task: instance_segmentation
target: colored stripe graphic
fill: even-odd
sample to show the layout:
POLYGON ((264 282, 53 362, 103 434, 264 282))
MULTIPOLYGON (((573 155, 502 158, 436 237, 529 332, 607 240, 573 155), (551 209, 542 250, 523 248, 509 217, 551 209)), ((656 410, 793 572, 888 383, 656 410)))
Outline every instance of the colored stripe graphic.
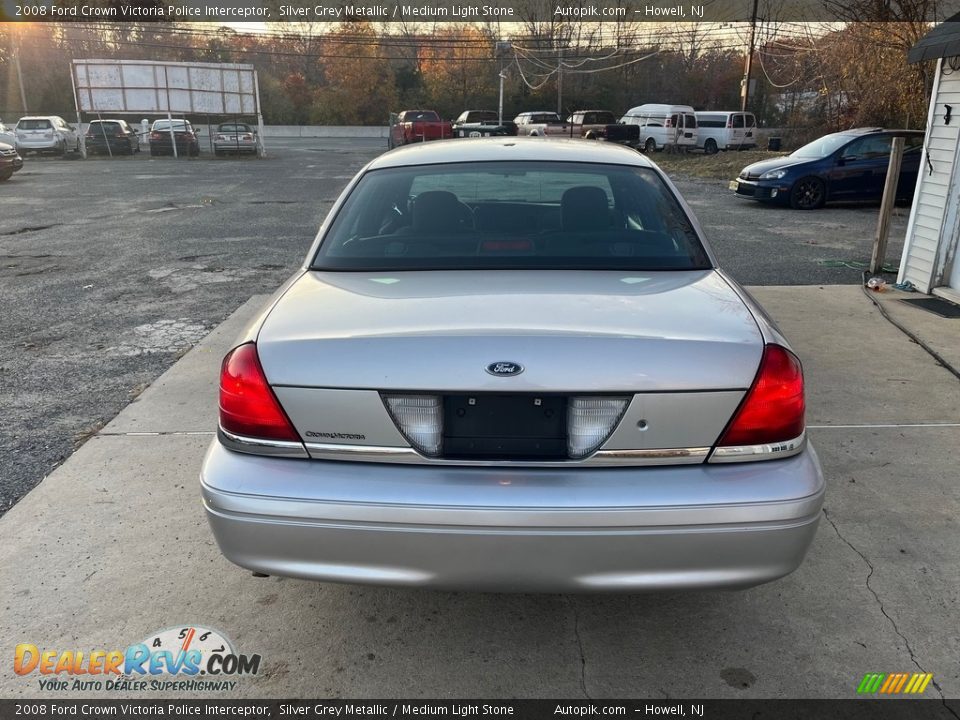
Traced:
POLYGON ((933 678, 932 673, 866 673, 857 688, 857 694, 918 694, 923 693, 933 678))
POLYGON ((867 673, 858 687, 857 692, 863 694, 871 694, 877 692, 881 683, 885 679, 885 674, 875 673, 867 673))

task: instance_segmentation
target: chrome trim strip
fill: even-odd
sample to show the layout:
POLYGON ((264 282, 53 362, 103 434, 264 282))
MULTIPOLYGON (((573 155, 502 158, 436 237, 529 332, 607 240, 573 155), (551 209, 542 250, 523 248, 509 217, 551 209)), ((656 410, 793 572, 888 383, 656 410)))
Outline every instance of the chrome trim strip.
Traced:
POLYGON ((310 458, 327 460, 435 465, 488 467, 531 467, 630 466, 664 465, 671 464, 698 464, 703 462, 710 451, 710 447, 649 450, 601 450, 586 459, 547 461, 461 460, 425 457, 410 447, 393 447, 350 445, 326 443, 305 443, 310 458))
POLYGON ((309 455, 302 443, 298 442, 252 438, 236 435, 218 427, 217 435, 220 442, 227 448, 234 451, 243 453, 267 456, 291 458, 309 459, 309 455))
POLYGON ((806 442, 806 435, 805 431, 797 437, 780 443, 740 446, 719 447, 714 450, 708 461, 710 463, 724 463, 768 460, 785 458, 798 454, 804 449, 806 442))

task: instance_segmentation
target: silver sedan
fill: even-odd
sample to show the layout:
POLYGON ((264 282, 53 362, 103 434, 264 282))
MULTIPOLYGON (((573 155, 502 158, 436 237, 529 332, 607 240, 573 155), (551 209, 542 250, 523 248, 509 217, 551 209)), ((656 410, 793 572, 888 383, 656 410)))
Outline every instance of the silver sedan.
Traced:
POLYGON ((251 571, 323 581, 495 591, 596 592, 751 586, 784 576, 799 567, 817 528, 825 487, 817 458, 804 433, 804 378, 800 362, 764 311, 718 265, 689 207, 658 167, 633 150, 600 142, 510 139, 433 142, 388 152, 363 168, 331 209, 306 259, 223 360, 220 382, 220 427, 202 466, 202 501, 224 556, 251 571))

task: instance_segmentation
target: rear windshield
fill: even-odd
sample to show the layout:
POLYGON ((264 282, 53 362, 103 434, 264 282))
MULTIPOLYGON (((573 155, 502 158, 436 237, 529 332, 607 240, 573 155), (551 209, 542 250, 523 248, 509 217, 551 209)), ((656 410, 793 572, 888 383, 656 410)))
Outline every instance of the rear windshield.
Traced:
POLYGON ((95 132, 115 132, 124 128, 119 123, 106 121, 102 122, 96 121, 90 122, 89 130, 95 132))
POLYGON ((410 111, 403 113, 403 121, 407 122, 416 121, 439 121, 439 115, 434 111, 410 111))
POLYGON ((320 246, 313 263, 315 269, 346 270, 505 269, 608 269, 612 270, 705 269, 711 265, 687 215, 654 169, 603 164, 529 161, 431 165, 376 170, 366 173, 350 194, 320 246))
POLYGON ((221 124, 218 129, 219 131, 224 132, 251 132, 249 126, 242 124, 221 124))
POLYGON ((53 128, 50 121, 45 119, 39 119, 37 120, 20 120, 17 126, 17 129, 22 130, 40 130, 53 128))
MULTIPOLYGON (((171 130, 171 121, 165 120, 158 120, 153 123, 152 130, 171 130)), ((186 129, 186 125, 185 121, 172 120, 173 131, 182 131, 186 129)))

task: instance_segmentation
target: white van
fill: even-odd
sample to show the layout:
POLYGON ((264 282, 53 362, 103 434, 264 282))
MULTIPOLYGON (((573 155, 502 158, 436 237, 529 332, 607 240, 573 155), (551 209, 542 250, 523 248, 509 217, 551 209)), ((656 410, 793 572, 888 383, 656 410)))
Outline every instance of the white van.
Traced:
POLYGON ((705 111, 696 113, 698 125, 697 147, 704 150, 706 154, 712 154, 720 150, 727 150, 748 149, 757 147, 756 126, 756 118, 752 113, 736 111, 705 111))
POLYGON ((621 123, 640 126, 639 148, 648 153, 670 146, 695 148, 697 141, 697 118, 692 106, 663 104, 645 104, 628 110, 621 119, 621 123))

